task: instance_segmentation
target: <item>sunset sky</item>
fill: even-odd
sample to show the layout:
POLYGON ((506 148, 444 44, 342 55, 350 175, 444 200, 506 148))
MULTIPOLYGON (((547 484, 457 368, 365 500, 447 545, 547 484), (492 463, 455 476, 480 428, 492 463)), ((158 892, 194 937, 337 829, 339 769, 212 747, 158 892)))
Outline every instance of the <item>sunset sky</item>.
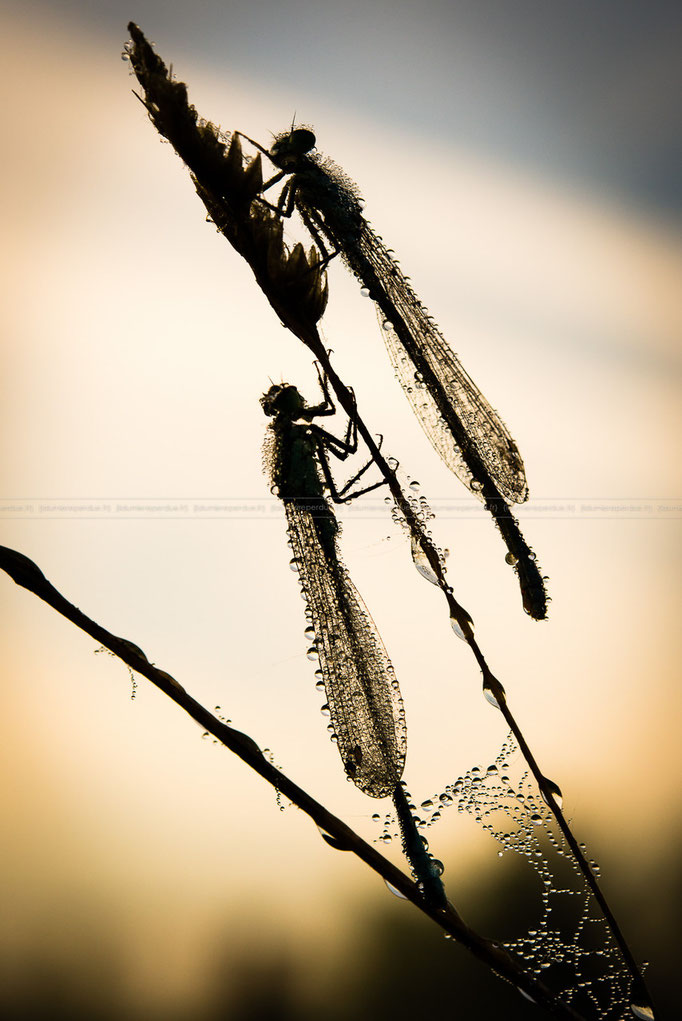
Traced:
MULTIPOLYGON (((0 7, 5 84, 2 177, 3 543, 31 557, 64 595, 108 629, 137 643, 156 664, 272 752, 283 770, 368 839, 377 834, 370 815, 389 810, 346 783, 305 653, 303 606, 289 565, 283 514, 261 471, 266 422, 257 400, 272 380, 293 382, 314 402, 317 380, 308 353, 281 328, 246 266, 208 223, 184 166, 149 124, 120 55, 132 17, 183 81, 202 116, 267 143, 295 119, 315 127, 319 146, 358 183, 372 224, 393 250, 470 374, 504 418, 523 453, 532 495, 518 517, 549 579, 550 619, 537 625, 524 614, 503 544, 484 512, 435 456, 392 376, 373 309, 338 260, 330 269, 330 306, 321 324, 339 374, 355 389, 362 415, 433 506, 435 541, 449 549, 449 579, 544 771, 563 787, 567 813, 594 855, 615 864, 609 892, 623 909, 679 842, 680 337, 682 268, 679 100, 682 17, 677 5, 574 1, 561 9, 535 2, 253 3, 62 2, 32 1, 0 7)), ((140 678, 133 702, 127 669, 27 592, 0 578, 4 628, 2 697, 3 904, 10 917, 1 950, 8 967, 84 940, 103 926, 128 955, 120 965, 133 1003, 191 997, 236 918, 244 940, 285 938, 328 959, 350 933, 357 904, 369 910, 385 891, 359 864, 330 851, 296 810, 279 811, 272 791, 140 678)), ((394 663, 406 703, 409 743, 405 780, 419 802, 472 766, 492 762, 506 734, 500 718, 482 697, 476 661, 450 631, 443 599, 418 576, 381 495, 347 509, 342 551, 394 663)), ((489 866, 453 814, 428 834, 454 887, 489 866)), ((291 221, 287 238, 307 240, 301 224, 291 221)))

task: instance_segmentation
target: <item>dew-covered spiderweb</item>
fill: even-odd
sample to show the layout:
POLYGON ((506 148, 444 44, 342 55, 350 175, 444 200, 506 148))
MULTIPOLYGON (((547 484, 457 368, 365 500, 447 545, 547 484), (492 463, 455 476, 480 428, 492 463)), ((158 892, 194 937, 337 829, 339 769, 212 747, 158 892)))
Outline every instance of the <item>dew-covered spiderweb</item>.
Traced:
MULTIPOLYGON (((515 740, 510 733, 495 760, 486 766, 475 766, 419 806, 417 823, 423 831, 434 826, 448 808, 457 807, 458 812, 473 818, 498 844, 498 858, 512 856, 524 863, 536 880, 538 902, 524 918, 533 917, 532 925, 501 943, 562 1000, 591 1021, 624 1021, 631 1018, 631 978, 613 936, 550 811, 520 755, 515 740)), ((395 821, 387 814, 378 842, 389 843, 396 837, 395 821)), ((551 783, 555 799, 561 805, 561 791, 551 783)), ((599 877, 599 866, 590 861, 593 872, 599 877)), ((375 814, 374 821, 381 823, 383 818, 375 814)))

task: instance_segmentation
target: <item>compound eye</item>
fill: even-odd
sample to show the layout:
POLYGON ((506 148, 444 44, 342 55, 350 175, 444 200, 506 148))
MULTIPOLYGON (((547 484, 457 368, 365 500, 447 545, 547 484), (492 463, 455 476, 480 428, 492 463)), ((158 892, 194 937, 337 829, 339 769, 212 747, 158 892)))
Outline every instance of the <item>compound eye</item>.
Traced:
POLYGON ((289 137, 292 149, 300 153, 306 153, 314 148, 316 144, 316 138, 313 132, 308 129, 301 128, 292 130, 289 137))
POLYGON ((278 384, 273 384, 270 388, 260 399, 261 406, 264 412, 267 416, 272 417, 276 414, 277 408, 283 387, 278 384))

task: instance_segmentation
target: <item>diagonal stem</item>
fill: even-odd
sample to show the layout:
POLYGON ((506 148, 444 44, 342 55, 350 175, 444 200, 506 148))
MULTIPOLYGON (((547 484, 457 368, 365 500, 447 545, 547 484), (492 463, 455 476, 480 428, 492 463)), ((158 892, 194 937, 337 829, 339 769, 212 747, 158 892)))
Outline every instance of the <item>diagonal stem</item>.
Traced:
POLYGON ((313 344, 312 339, 304 340, 324 367, 339 402, 347 413, 356 415, 358 429, 408 525, 413 538, 418 542, 438 580, 438 585, 446 599, 451 617, 457 620, 482 672, 484 689, 491 693, 512 732, 548 807, 554 816, 589 888, 597 901, 618 945, 633 981, 633 996, 637 1002, 650 1002, 648 990, 627 942, 599 884, 555 797, 553 788, 541 770, 509 706, 505 690, 492 673, 474 636, 466 610, 457 602, 444 573, 436 549, 412 509, 395 474, 386 461, 358 412, 355 398, 335 372, 321 342, 313 344))

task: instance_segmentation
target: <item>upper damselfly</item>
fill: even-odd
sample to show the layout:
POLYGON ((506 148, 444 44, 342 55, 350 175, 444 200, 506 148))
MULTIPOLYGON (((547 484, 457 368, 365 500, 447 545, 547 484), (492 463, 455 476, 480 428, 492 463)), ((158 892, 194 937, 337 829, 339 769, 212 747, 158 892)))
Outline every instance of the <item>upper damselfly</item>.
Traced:
POLYGON ((311 129, 295 127, 277 137, 269 150, 252 141, 280 171, 264 184, 264 191, 288 176, 276 205, 269 205, 287 217, 296 209, 319 247, 324 259, 339 253, 378 308, 389 355, 402 386, 424 430, 439 455, 470 491, 482 499, 495 519, 508 548, 507 561, 517 567, 526 610, 537 619, 546 615, 546 597, 543 578, 506 502, 521 503, 529 497, 524 466, 518 449, 506 426, 462 366, 388 249, 364 217, 362 200, 354 183, 331 161, 312 152, 317 141, 311 129))

